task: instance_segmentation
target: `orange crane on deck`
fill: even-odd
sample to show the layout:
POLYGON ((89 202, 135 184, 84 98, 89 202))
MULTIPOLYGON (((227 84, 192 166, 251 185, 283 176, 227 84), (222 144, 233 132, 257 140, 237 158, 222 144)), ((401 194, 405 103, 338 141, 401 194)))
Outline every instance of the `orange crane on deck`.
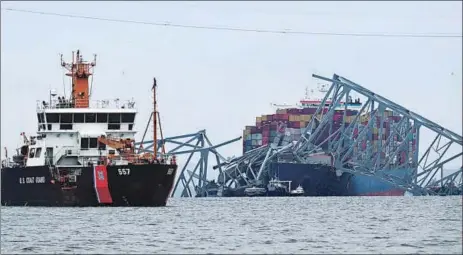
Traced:
MULTIPOLYGON (((157 83, 154 77, 152 91, 153 89, 153 112, 151 116, 153 119, 153 127, 154 145, 153 154, 149 153, 145 153, 140 155, 135 152, 135 141, 129 138, 125 139, 117 138, 110 138, 103 135, 98 138, 98 142, 106 145, 117 150, 119 152, 120 156, 133 163, 140 160, 158 161, 157 152, 157 137, 158 121, 161 126, 159 112, 157 111, 156 92, 157 83)), ((162 155, 166 154, 164 144, 162 144, 161 150, 161 163, 165 161, 162 155)), ((108 155, 108 159, 112 159, 116 157, 115 155, 108 155)), ((162 128, 160 127, 161 140, 163 137, 162 128)), ((175 163, 176 157, 174 156, 170 159, 175 163)), ((140 151, 142 145, 140 143, 140 148, 137 150, 140 151)))

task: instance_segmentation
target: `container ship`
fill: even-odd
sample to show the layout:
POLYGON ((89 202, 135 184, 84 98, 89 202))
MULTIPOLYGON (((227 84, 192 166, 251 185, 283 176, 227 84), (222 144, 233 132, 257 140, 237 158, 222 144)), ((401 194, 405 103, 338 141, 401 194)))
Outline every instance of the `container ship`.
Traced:
MULTIPOLYGON (((22 133, 23 143, 11 160, 6 154, 6 159, 2 161, 1 176, 1 205, 6 206, 165 206, 172 189, 177 169, 175 158, 167 158, 161 154, 136 154, 134 137, 138 131, 133 130, 137 112, 134 101, 121 102, 117 99, 96 101, 90 100, 89 79, 92 75, 96 60, 89 62, 83 60, 78 49, 76 54, 72 53, 72 63, 64 62, 61 55, 61 66, 67 70, 72 84, 72 91, 69 98, 50 91, 49 100, 37 103, 37 134, 29 137, 22 133)), ((154 78, 153 91, 154 100, 153 123, 155 141, 157 132, 156 107, 156 82, 154 78)), ((154 151, 158 152, 155 144, 154 151)))
MULTIPOLYGON (((310 164, 300 164, 290 160, 276 160, 270 164, 270 170, 264 178, 265 184, 275 178, 282 181, 290 182, 292 187, 302 186, 305 196, 404 196, 404 190, 398 189, 388 183, 383 182, 373 177, 346 173, 337 174, 335 169, 331 165, 331 157, 323 154, 313 156, 310 164)), ((323 100, 310 97, 308 89, 306 89, 306 95, 297 106, 271 104, 277 107, 276 113, 256 117, 256 124, 252 126, 246 126, 243 132, 243 154, 249 151, 268 144, 284 145, 299 140, 304 129, 323 100), (278 135, 283 134, 283 141, 278 135), (283 130, 281 126, 287 126, 283 130)), ((355 99, 349 98, 348 102, 341 102, 335 110, 332 121, 333 132, 341 127, 344 117, 346 127, 355 118, 363 104, 359 98, 355 99), (347 113, 343 116, 347 105, 347 113)), ((388 111, 382 124, 378 117, 372 131, 373 135, 373 153, 376 153, 379 139, 386 140, 390 133, 391 126, 401 120, 401 116, 396 116, 393 111, 388 111), (378 137, 379 131, 382 127, 382 137, 378 137)), ((385 170, 385 173, 410 181, 413 173, 413 168, 385 170)), ((408 151, 416 151, 416 133, 412 132, 413 137, 408 151)), ((369 120, 369 115, 362 115, 361 120, 363 125, 359 128, 366 128, 365 126, 369 120)), ((328 129, 327 132, 319 137, 315 143, 320 143, 328 137, 328 129)), ((368 149, 365 141, 360 147, 354 148, 354 152, 368 149)), ((398 160, 405 162, 407 158, 406 152, 403 152, 398 160)), ((235 190, 233 195, 241 195, 241 191, 235 190)), ((402 141, 402 137, 394 137, 395 141, 402 141)), ((359 134, 361 130, 355 129, 354 136, 359 134)), ((322 86, 318 92, 326 92, 322 86)), ((327 108, 332 103, 328 100, 326 104, 327 108)), ((324 113, 329 110, 325 108, 324 113)))

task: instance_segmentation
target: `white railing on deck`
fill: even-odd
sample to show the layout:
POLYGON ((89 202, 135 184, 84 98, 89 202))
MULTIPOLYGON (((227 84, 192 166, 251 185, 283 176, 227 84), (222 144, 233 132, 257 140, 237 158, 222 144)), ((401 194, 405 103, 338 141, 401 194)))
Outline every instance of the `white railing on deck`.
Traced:
MULTIPOLYGON (((107 99, 109 100, 89 100, 88 105, 90 106, 87 108, 100 109, 135 109, 135 101, 131 100, 107 99)), ((52 109, 64 109, 75 108, 75 105, 80 105, 86 102, 81 99, 76 99, 74 104, 68 100, 64 100, 52 99, 51 103, 47 101, 43 101, 37 100, 37 110, 52 109)))
POLYGON ((59 149, 54 155, 46 155, 46 158, 50 159, 48 160, 53 160, 52 164, 56 164, 63 156, 63 155, 76 156, 80 156, 80 148, 75 146, 64 146, 60 148, 59 149), (71 154, 66 153, 71 150, 71 154))

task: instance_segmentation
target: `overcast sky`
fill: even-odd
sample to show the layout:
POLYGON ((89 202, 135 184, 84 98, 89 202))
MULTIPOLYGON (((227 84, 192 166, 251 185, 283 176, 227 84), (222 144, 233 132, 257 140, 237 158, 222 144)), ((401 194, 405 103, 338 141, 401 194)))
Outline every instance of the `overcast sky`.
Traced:
MULTIPOLYGON (((98 54, 93 99, 136 98, 140 113, 137 120, 137 130, 143 130, 151 108, 150 90, 153 76, 157 77, 159 88, 159 107, 162 117, 163 131, 167 137, 206 129, 214 144, 240 136, 245 125, 253 125, 256 116, 273 113, 270 103, 295 103, 303 97, 305 86, 318 83, 311 76, 313 72, 330 77, 336 72, 460 134, 462 129, 462 38, 404 38, 292 35, 193 29, 98 21, 13 12, 1 10, 1 144, 11 151, 19 144, 21 131, 31 134, 36 130, 36 100, 46 100, 50 86, 63 92, 63 71, 59 64, 60 52, 70 61, 71 51, 80 49, 85 58, 91 60, 93 52, 98 54)), ((0 6, 29 10, 153 22, 167 22, 192 25, 223 26, 263 29, 290 29, 298 31, 350 33, 462 33, 462 2, 456 2, 244 2, 67 2, 2 2, 0 6)), ((241 140, 220 150, 224 156, 241 155, 242 145, 241 140)), ((422 137, 421 144, 429 144, 430 137, 422 137)), ((66 80, 67 92, 70 83, 66 80)))

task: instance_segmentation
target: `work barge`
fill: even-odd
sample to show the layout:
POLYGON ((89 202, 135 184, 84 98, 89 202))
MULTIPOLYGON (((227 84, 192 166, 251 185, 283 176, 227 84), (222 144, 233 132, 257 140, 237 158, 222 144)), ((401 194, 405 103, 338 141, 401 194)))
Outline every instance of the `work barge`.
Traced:
MULTIPOLYGON (((330 84, 320 105, 311 119, 304 128, 300 138, 295 141, 284 143, 285 129, 288 127, 282 126, 283 131, 272 141, 255 149, 245 152, 242 156, 225 158, 217 151, 220 147, 239 141, 241 137, 236 138, 214 146, 207 137, 205 130, 192 134, 157 140, 158 149, 167 142, 175 143, 177 146, 165 155, 189 155, 176 182, 172 196, 190 197, 217 196, 224 196, 225 191, 266 186, 272 173, 271 165, 276 162, 292 164, 325 165, 334 171, 338 177, 345 173, 374 178, 414 196, 433 195, 461 195, 463 170, 461 166, 463 141, 462 136, 394 102, 383 97, 348 79, 336 74, 331 78, 313 74, 314 78, 330 84), (352 93, 361 95, 365 102, 357 114, 351 117, 348 123, 342 118, 340 128, 334 129, 333 117, 340 101, 348 102, 352 93), (394 124, 387 136, 379 130, 379 136, 386 138, 373 145, 371 132, 373 123, 378 119, 381 124, 389 111, 400 117, 400 121, 394 124), (390 169, 394 170, 411 169, 410 175, 402 177, 389 174, 390 169), (210 167, 217 172, 217 179, 210 181, 206 180, 210 167), (317 155, 329 156, 329 161, 313 162, 317 155), (190 167, 192 156, 195 152, 199 156, 196 165, 190 167), (207 158, 211 152, 215 158, 215 164, 211 164, 207 158), (366 145, 366 150, 356 150, 361 142, 366 145), (186 142, 174 141, 179 138, 189 138, 186 142), (405 152, 406 160, 397 160, 398 156, 402 158, 405 152), (414 148, 407 148, 413 139, 414 148), (434 139, 419 139, 423 135, 434 139), (188 147, 188 150, 178 151, 183 147, 188 147), (443 169, 455 169, 450 173, 443 169), (400 137, 399 142, 392 138, 400 137)), ((153 140, 142 142, 145 151, 149 152, 153 145, 153 140)))

